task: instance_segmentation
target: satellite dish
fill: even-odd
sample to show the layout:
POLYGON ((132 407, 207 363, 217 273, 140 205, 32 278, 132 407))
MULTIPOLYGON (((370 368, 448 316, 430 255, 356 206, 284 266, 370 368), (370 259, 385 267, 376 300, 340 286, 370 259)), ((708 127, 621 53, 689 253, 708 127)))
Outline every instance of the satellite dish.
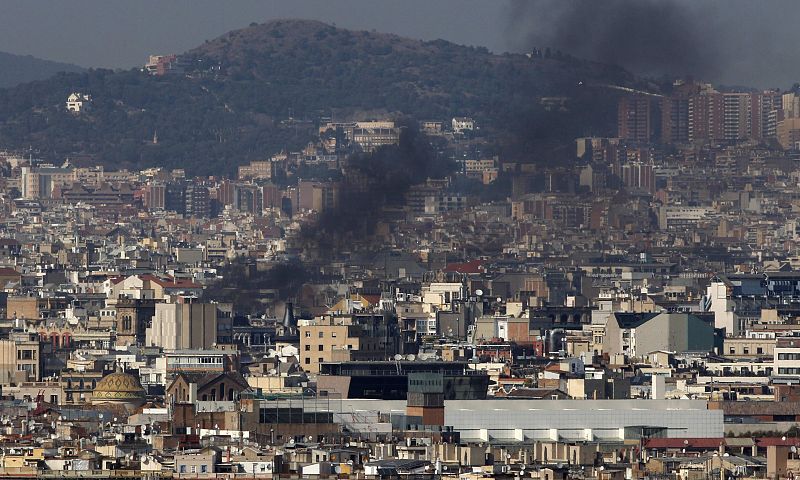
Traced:
POLYGON ((409 361, 414 361, 416 358, 417 357, 413 354, 408 354, 406 358, 409 361))
POLYGON ((479 296, 483 295, 483 293, 482 289, 477 289, 475 292, 476 295, 479 296))
POLYGON ((394 360, 399 361, 403 359, 403 356, 399 354, 395 354, 397 355, 394 355, 394 360))

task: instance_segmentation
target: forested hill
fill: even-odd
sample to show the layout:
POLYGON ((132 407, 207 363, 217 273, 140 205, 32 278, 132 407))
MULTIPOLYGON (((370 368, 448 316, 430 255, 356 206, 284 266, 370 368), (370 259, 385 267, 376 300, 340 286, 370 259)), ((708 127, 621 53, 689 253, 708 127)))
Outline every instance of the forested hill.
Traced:
POLYGON ((441 40, 425 42, 380 33, 350 31, 314 21, 282 20, 230 32, 182 55, 187 75, 150 76, 137 69, 119 72, 103 70, 66 74, 0 91, 0 148, 33 148, 46 158, 83 155, 111 167, 136 167, 156 165, 191 168, 196 174, 231 173, 236 165, 306 144, 315 121, 322 116, 344 118, 404 114, 417 118, 446 120, 455 115, 474 116, 488 131, 495 132, 502 153, 537 162, 577 135, 613 133, 616 113, 611 92, 588 86, 607 83, 630 85, 636 80, 622 69, 576 59, 554 52, 541 58, 522 55, 495 55, 482 48, 461 46, 441 40), (91 108, 78 116, 68 113, 63 106, 67 96, 74 91, 92 95, 91 108), (542 101, 542 97, 558 97, 555 102, 542 101))
POLYGON ((83 68, 72 64, 62 63, 41 59, 28 55, 17 55, 0 51, 0 88, 12 87, 22 83, 38 80, 45 79, 59 72, 79 72, 84 70, 83 68))

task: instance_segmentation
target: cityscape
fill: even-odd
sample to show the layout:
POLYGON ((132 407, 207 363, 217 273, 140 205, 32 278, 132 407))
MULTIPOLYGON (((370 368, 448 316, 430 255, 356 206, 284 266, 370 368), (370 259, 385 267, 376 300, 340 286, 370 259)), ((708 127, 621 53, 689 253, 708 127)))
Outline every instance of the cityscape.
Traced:
POLYGON ((264 478, 631 480, 790 479, 800 466, 800 83, 773 88, 738 86, 677 71, 658 77, 552 46, 534 45, 513 53, 337 26, 330 21, 278 19, 252 23, 182 53, 150 52, 134 68, 88 68, 8 54, 8 72, 33 75, 0 87, 0 478, 264 478))

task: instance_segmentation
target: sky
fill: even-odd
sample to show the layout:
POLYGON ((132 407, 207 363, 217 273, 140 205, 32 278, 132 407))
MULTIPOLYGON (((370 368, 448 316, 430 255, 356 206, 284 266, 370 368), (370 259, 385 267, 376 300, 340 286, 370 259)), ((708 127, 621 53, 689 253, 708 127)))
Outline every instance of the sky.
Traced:
POLYGON ((181 53, 230 30, 278 18, 318 19, 341 27, 392 33, 427 40, 440 38, 462 44, 484 46, 495 52, 525 52, 532 46, 553 46, 578 56, 620 64, 638 73, 688 75, 717 83, 787 88, 800 79, 800 30, 796 25, 800 15, 800 0, 392 0, 4 0, 0 6, 0 50, 91 67, 129 68, 145 63, 148 54, 181 53))

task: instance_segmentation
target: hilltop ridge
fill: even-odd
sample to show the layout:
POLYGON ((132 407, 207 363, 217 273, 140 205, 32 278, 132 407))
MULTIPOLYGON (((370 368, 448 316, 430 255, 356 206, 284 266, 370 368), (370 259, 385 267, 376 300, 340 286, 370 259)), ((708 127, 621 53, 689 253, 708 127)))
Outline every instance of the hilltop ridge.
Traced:
POLYGON ((59 72, 83 72, 85 69, 76 65, 46 60, 34 57, 30 55, 19 55, 0 51, 0 88, 12 87, 22 83, 38 80, 43 80, 59 72))

